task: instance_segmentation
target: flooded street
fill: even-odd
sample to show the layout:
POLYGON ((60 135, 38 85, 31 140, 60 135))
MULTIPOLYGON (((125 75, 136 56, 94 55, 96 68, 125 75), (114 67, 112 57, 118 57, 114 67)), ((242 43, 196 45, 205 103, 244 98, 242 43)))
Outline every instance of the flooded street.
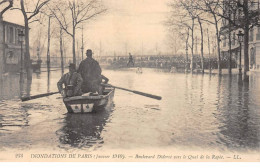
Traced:
MULTIPOLYGON (((19 101, 20 90, 18 74, 4 76, 0 83, 0 150, 12 150, 45 149, 67 151, 98 151, 108 149, 127 149, 174 148, 189 149, 193 148, 206 150, 233 151, 245 152, 249 151, 260 152, 260 74, 250 74, 250 83, 238 84, 238 76, 199 74, 167 73, 152 69, 143 69, 143 74, 138 74, 132 69, 119 71, 103 70, 103 74, 110 79, 110 83, 117 86, 162 96, 162 101, 156 100, 121 90, 116 89, 113 103, 109 109, 90 114, 68 114, 62 98, 59 94, 23 102, 19 101)), ((33 74, 32 83, 25 83, 22 92, 25 96, 57 91, 57 82, 61 75, 61 71, 51 71, 49 81, 47 71, 40 74, 33 74)))

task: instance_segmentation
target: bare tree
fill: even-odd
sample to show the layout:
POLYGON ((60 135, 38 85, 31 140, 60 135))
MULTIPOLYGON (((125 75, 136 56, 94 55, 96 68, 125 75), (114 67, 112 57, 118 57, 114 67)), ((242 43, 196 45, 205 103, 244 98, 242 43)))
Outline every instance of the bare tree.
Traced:
MULTIPOLYGON (((174 56, 175 54, 176 56, 178 49, 180 49, 180 40, 178 38, 179 34, 178 36, 178 31, 177 33, 174 29, 170 28, 168 30, 166 42, 165 41, 166 45, 173 51, 171 52, 174 56)), ((142 47, 143 49, 143 46, 142 47)))
POLYGON ((73 62, 74 63, 76 64, 76 46, 75 42, 76 38, 76 31, 79 27, 80 29, 80 24, 88 21, 92 19, 105 12, 106 10, 103 6, 101 2, 102 1, 96 0, 67 0, 68 1, 62 3, 58 1, 55 3, 51 5, 49 5, 49 8, 56 19, 60 25, 63 31, 67 33, 72 39, 73 62))
POLYGON ((37 16, 43 8, 50 0, 20 0, 20 8, 12 8, 15 9, 21 10, 22 13, 24 18, 25 28, 25 64, 27 75, 27 79, 30 79, 30 81, 32 77, 30 72, 31 66, 30 54, 29 29, 29 24, 40 20, 39 19, 37 16))
MULTIPOLYGON (((200 53, 201 58, 202 72, 204 72, 204 45, 203 40, 204 42, 203 33, 203 22, 207 21, 207 17, 197 6, 197 4, 201 2, 198 0, 181 0, 171 4, 170 5, 173 9, 175 12, 172 17, 178 18, 172 21, 168 21, 169 23, 172 22, 172 25, 177 25, 178 29, 176 31, 182 32, 180 38, 185 39, 187 56, 188 54, 187 49, 188 51, 188 45, 191 49, 191 68, 193 71, 194 67, 193 68, 194 60, 194 34, 196 30, 197 27, 195 23, 196 19, 199 24, 199 26, 201 37, 201 55, 200 53), (190 41, 191 41, 191 45, 188 44, 189 39, 189 34, 191 36, 190 41), (185 30, 184 34, 188 35, 188 36, 183 37, 183 31, 185 30)), ((188 61, 188 59, 185 60, 188 61)))
POLYGON ((221 73, 221 60, 220 45, 220 41, 219 22, 221 19, 221 17, 219 17, 218 13, 223 10, 221 10, 220 5, 222 1, 220 0, 204 0, 200 1, 196 1, 196 9, 202 12, 210 13, 211 17, 200 19, 206 22, 214 25, 215 27, 217 43, 218 61, 218 69, 220 75, 221 73))
MULTIPOLYGON (((190 31, 191 27, 190 25, 184 22, 183 21, 184 14, 180 14, 177 18, 173 17, 177 15, 175 14, 180 12, 173 10, 174 12, 171 14, 174 16, 170 16, 165 23, 165 27, 166 25, 168 28, 169 33, 172 33, 167 37, 171 39, 170 47, 175 48, 176 46, 176 41, 175 43, 176 38, 182 39, 180 40, 184 42, 185 42, 186 57, 185 62, 185 71, 188 71, 189 67, 188 65, 189 61, 188 54, 188 48, 191 47, 189 44, 190 31), (174 43, 173 41, 174 39, 174 43)), ((174 4, 173 4, 169 4, 174 10, 175 6, 174 4)))
POLYGON ((186 23, 183 22, 183 24, 191 30, 191 72, 193 72, 194 68, 194 34, 195 20, 197 16, 197 12, 194 8, 194 1, 186 0, 180 0, 179 3, 181 8, 184 9, 187 14, 184 18, 186 23), (188 26, 189 25, 191 26, 188 26))
POLYGON ((204 43, 203 28, 201 20, 199 14, 197 17, 199 25, 200 25, 201 39, 201 63, 202 73, 204 73, 204 47, 203 49, 204 43))

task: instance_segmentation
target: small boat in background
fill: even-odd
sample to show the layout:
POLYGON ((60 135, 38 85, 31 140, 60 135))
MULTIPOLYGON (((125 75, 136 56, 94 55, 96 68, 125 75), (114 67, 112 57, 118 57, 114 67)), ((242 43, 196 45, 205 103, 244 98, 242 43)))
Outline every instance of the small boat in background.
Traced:
POLYGON ((93 93, 88 93, 81 96, 68 97, 63 100, 66 107, 69 113, 88 113, 92 112, 97 111, 100 109, 102 109, 109 105, 113 100, 115 88, 111 87, 105 87, 105 88, 102 95, 100 95, 93 93))
POLYGON ((143 73, 142 68, 141 67, 137 67, 136 72, 136 73, 140 74, 143 73))

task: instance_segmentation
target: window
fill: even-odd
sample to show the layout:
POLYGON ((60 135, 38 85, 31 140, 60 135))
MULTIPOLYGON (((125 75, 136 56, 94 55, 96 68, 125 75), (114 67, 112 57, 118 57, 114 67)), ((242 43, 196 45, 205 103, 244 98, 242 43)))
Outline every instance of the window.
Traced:
POLYGON ((253 34, 253 32, 254 34, 253 29, 251 29, 249 35, 249 41, 253 41, 254 37, 253 34))
POLYGON ((15 43, 18 44, 18 31, 19 33, 18 29, 15 29, 15 43))
POLYGON ((14 28, 10 26, 9 29, 9 34, 8 35, 9 39, 9 43, 13 43, 14 41, 14 28))
POLYGON ((260 40, 260 27, 257 27, 257 31, 258 29, 256 36, 256 40, 260 40))
POLYGON ((16 37, 15 35, 16 39, 16 44, 19 44, 19 39, 18 35, 20 31, 20 29, 16 29, 16 37))
POLYGON ((236 35, 234 31, 233 34, 232 45, 235 45, 236 37, 236 35))
POLYGON ((226 36, 224 36, 223 45, 223 47, 226 47, 226 36))

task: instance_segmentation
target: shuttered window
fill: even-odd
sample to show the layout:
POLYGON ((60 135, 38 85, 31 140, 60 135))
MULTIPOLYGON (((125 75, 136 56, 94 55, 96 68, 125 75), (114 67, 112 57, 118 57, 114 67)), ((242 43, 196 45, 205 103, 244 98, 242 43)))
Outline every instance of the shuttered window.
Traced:
POLYGON ((9 43, 14 43, 14 28, 10 26, 8 30, 9 30, 8 35, 9 43))
POLYGON ((260 40, 260 27, 257 27, 257 29, 256 40, 260 40))

